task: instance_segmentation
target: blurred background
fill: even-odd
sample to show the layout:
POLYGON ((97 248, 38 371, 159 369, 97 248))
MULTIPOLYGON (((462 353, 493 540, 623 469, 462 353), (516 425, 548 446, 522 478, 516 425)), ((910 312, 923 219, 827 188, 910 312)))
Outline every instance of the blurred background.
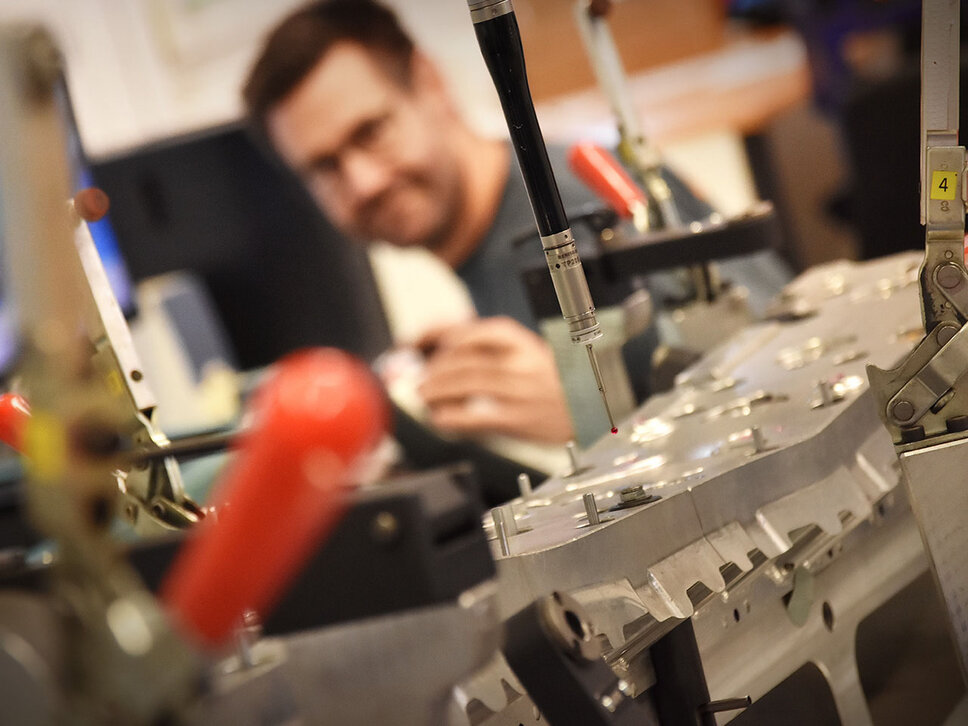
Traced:
MULTIPOLYGON (((369 257, 341 243, 297 187, 252 147, 242 127, 239 89, 266 31, 300 2, 291 0, 88 0, 5 0, 0 6, 0 19, 40 19, 52 28, 66 53, 70 89, 83 147, 96 179, 114 198, 113 221, 124 260, 136 281, 174 270, 191 270, 209 289, 243 368, 264 364, 294 346, 329 342, 372 357, 409 324, 395 311, 390 321, 377 299, 346 291, 379 284, 384 300, 395 284, 379 272, 380 249, 369 257)), ((647 132, 679 175, 727 215, 744 210, 756 197, 774 200, 783 223, 783 254, 797 271, 830 259, 870 257, 923 245, 917 210, 919 3, 908 0, 735 0, 625 0, 616 3, 609 22, 631 79, 631 93, 647 132)), ((568 142, 586 138, 614 146, 618 137, 607 102, 596 86, 578 37, 572 0, 516 0, 532 85, 547 139, 568 142)), ((390 0, 418 41, 440 63, 469 120, 495 136, 507 133, 463 3, 458 0, 390 0)), ((408 280, 446 277, 430 263, 406 268, 408 280)))

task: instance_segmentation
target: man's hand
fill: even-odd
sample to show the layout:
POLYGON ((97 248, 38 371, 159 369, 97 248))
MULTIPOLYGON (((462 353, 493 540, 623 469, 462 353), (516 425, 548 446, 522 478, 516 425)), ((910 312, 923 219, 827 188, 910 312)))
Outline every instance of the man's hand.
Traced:
POLYGON ((430 334, 419 343, 420 347, 431 352, 426 369, 426 377, 419 390, 430 410, 432 423, 442 430, 464 434, 497 433, 548 443, 563 443, 573 438, 573 429, 562 386, 551 350, 544 340, 514 320, 505 316, 473 321, 430 334))

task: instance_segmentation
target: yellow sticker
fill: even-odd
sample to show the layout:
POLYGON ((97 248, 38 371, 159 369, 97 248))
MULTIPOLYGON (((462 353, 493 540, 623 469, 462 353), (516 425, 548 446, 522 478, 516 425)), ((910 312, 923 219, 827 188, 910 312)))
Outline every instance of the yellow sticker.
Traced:
POLYGON ((42 481, 55 480, 65 476, 68 452, 67 434, 59 419, 43 412, 33 411, 27 425, 24 437, 24 450, 28 471, 31 475, 42 481))
POLYGON ((109 390, 113 395, 118 396, 122 395, 124 392, 124 384, 119 372, 115 370, 112 370, 108 373, 106 378, 109 390))
POLYGON ((957 172, 951 171, 933 171, 932 176, 930 198, 934 200, 954 200, 956 195, 957 181, 957 172))

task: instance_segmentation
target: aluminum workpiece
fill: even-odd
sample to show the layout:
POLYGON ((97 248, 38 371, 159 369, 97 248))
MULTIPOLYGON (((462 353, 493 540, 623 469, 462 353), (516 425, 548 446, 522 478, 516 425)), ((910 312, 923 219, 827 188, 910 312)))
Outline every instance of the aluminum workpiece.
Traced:
MULTIPOLYGON (((619 437, 605 437, 581 455, 577 470, 553 478, 512 504, 518 533, 507 538, 507 555, 492 541, 498 565, 501 615, 507 617, 549 591, 565 591, 581 603, 606 641, 606 660, 641 693, 651 686, 651 677, 639 658, 673 624, 692 617, 712 698, 761 697, 806 662, 817 663, 827 678, 844 724, 870 723, 853 656, 855 625, 926 570, 926 559, 902 488, 892 443, 881 423, 863 369, 868 361, 888 367, 908 352, 920 334, 917 254, 906 254, 868 263, 835 263, 809 271, 789 285, 783 296, 784 319, 747 328, 682 375, 672 392, 653 398, 622 424, 619 437), (761 625, 736 626, 741 619, 763 618, 761 625), (741 650, 755 646, 757 658, 740 658, 741 650), (812 597, 796 589, 810 578, 812 597), (592 494, 599 516, 588 518, 592 494), (826 627, 820 603, 826 616, 837 628, 826 627)), ((514 677, 497 663, 490 688, 485 677, 475 681, 481 701, 498 704, 494 716, 522 708, 496 694, 494 683, 514 677)))

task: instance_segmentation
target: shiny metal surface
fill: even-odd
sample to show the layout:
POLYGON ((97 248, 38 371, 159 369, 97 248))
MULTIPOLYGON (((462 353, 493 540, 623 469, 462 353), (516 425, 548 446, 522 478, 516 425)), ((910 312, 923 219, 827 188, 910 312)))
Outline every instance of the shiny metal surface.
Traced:
POLYGON ((513 6, 511 0, 469 0, 468 4, 472 21, 475 24, 483 22, 513 12, 513 6))
POLYGON ((269 723, 341 724, 393 724, 397 726, 423 726, 446 723, 454 683, 467 677, 494 657, 499 641, 500 629, 496 611, 494 581, 489 581, 463 593, 453 604, 418 609, 279 638, 265 638, 252 649, 256 666, 242 670, 235 669, 231 660, 214 670, 211 694, 188 713, 185 723, 206 726, 213 724, 255 725, 269 723))
POLYGON ((620 436, 605 437, 582 455, 583 473, 551 479, 517 505, 532 529, 516 538, 514 556, 497 558, 503 586, 502 608, 506 615, 552 589, 576 590, 627 581, 643 609, 659 619, 692 612, 684 591, 697 581, 718 592, 724 587, 718 568, 731 561, 748 571, 748 552, 755 548, 772 558, 791 547, 790 530, 816 523, 831 535, 843 531, 839 513, 846 510, 860 520, 869 515, 873 502, 896 485, 893 449, 878 423, 863 374, 864 360, 892 363, 912 345, 904 331, 917 327, 916 255, 904 255, 862 265, 839 263, 812 271, 792 283, 788 292, 818 311, 813 317, 790 323, 767 323, 748 328, 684 374, 672 392, 654 398, 621 425, 620 436), (622 487, 644 484, 662 499, 640 507, 615 510, 613 522, 592 531, 577 529, 584 493, 592 492, 603 510, 618 504, 622 487), (830 406, 814 407, 816 381, 825 377, 842 400, 830 406), (768 445, 756 452, 755 425, 768 445))
POLYGON ((541 240, 549 270, 563 317, 568 324, 572 342, 578 344, 586 344, 599 339, 602 335, 595 313, 595 309, 571 228, 553 235, 543 236, 541 240))
POLYGON ((919 522, 921 535, 927 548, 932 566, 949 615, 952 635, 957 648, 963 673, 968 679, 968 558, 964 549, 965 542, 968 538, 968 489, 964 475, 968 468, 968 439, 961 438, 945 443, 921 447, 902 453, 900 457, 912 506, 919 522))
POLYGON ((928 213, 928 197, 925 173, 928 167, 926 160, 926 148, 938 146, 957 147, 959 119, 959 89, 960 52, 959 27, 960 5, 959 0, 922 0, 922 48, 921 65, 922 87, 921 124, 921 187, 922 192, 921 223, 926 224, 928 213))
MULTIPOLYGON (((557 589, 581 602, 591 622, 606 638, 606 659, 637 693, 650 687, 650 675, 642 660, 650 644, 678 619, 693 617, 712 698, 760 697, 805 662, 815 661, 828 679, 845 723, 870 723, 854 664, 852 632, 860 621, 926 568, 923 550, 902 490, 892 442, 882 427, 863 370, 867 360, 887 366, 905 355, 919 336, 918 254, 906 254, 868 263, 835 263, 807 272, 788 286, 783 296, 793 307, 814 313, 788 322, 767 322, 743 330, 681 376, 672 392, 653 398, 620 426, 620 436, 603 438, 581 455, 582 471, 555 477, 514 503, 517 518, 531 529, 516 536, 510 556, 493 549, 498 563, 502 617, 557 589), (587 494, 594 494, 603 522, 595 527, 587 525, 587 494), (790 610, 783 602, 796 589, 790 610), (812 596, 801 586, 810 581, 812 596)), ((492 665, 495 678, 507 678, 501 667, 492 665)), ((722 723, 736 714, 718 716, 722 723)))

